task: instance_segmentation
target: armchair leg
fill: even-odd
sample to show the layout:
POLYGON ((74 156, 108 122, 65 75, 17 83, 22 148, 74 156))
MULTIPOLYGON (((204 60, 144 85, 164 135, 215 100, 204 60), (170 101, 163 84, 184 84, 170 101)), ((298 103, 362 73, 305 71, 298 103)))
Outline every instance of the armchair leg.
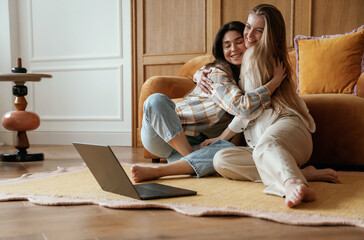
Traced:
POLYGON ((153 158, 152 161, 152 163, 160 163, 160 159, 158 158, 153 158))

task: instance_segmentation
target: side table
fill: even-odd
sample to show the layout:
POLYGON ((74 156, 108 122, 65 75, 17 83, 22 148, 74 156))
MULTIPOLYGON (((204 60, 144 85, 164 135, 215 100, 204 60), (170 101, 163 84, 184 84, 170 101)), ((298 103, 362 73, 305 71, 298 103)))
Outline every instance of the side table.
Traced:
POLYGON ((15 147, 18 151, 14 154, 10 154, 6 153, 1 155, 1 161, 18 162, 37 161, 44 160, 44 156, 43 153, 28 153, 27 150, 30 146, 26 132, 38 128, 40 124, 40 119, 38 115, 32 112, 25 111, 27 104, 25 97, 28 92, 25 82, 39 82, 43 78, 50 78, 53 76, 48 74, 26 73, 26 69, 21 67, 21 59, 18 59, 18 67, 12 69, 12 73, 2 74, 0 72, 0 81, 12 81, 14 84, 12 91, 15 98, 14 105, 17 111, 12 111, 5 113, 2 119, 2 123, 5 129, 12 131, 17 131, 17 135, 15 147))

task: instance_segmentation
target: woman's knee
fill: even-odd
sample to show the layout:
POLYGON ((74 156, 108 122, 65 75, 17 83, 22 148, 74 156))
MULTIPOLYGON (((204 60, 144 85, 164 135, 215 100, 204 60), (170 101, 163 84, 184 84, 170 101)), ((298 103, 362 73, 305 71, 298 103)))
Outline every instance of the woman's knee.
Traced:
POLYGON ((226 165, 228 165, 231 159, 231 153, 234 151, 236 147, 229 147, 219 150, 214 156, 213 161, 213 165, 216 171, 218 172, 226 168, 226 165))
POLYGON ((265 136, 264 138, 262 137, 254 149, 252 153, 253 158, 256 162, 258 160, 262 161, 265 155, 269 154, 269 153, 278 148, 281 147, 281 144, 275 137, 271 136, 265 136))
POLYGON ((144 113, 148 113, 150 112, 157 113, 162 111, 166 109, 166 107, 170 107, 174 108, 175 107, 173 102, 170 98, 163 94, 159 93, 156 93, 151 95, 144 101, 143 107, 144 113))
POLYGON ((221 168, 222 168, 223 162, 224 157, 223 157, 226 151, 226 149, 221 149, 223 150, 220 150, 214 155, 213 160, 213 164, 214 168, 218 173, 221 168))
POLYGON ((260 178, 251 155, 252 149, 244 147, 233 147, 229 148, 223 149, 216 153, 213 162, 214 170, 224 177, 229 179, 257 181, 261 179, 260 178))

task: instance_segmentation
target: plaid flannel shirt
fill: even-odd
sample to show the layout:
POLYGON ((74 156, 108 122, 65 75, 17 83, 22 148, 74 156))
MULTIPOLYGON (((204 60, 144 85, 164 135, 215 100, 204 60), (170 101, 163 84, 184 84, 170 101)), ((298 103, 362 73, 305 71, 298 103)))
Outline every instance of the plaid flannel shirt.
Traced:
POLYGON ((249 116, 257 110, 263 108, 269 104, 270 100, 270 94, 268 89, 266 86, 262 86, 255 90, 244 94, 243 92, 235 82, 234 79, 229 78, 225 72, 217 68, 213 67, 211 72, 206 76, 214 82, 210 85, 213 89, 210 94, 206 94, 197 86, 181 101, 176 104, 176 111, 180 118, 186 135, 195 136, 208 129, 219 121, 226 112, 232 115, 244 117, 249 116))

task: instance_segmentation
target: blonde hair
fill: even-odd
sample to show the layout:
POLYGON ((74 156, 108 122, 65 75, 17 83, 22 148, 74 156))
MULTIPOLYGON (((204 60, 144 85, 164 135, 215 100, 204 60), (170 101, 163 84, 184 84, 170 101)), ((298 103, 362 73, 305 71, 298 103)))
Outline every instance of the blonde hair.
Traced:
POLYGON ((267 4, 259 4, 248 13, 263 17, 265 24, 261 39, 252 47, 245 52, 242 65, 241 80, 245 86, 256 88, 266 84, 273 76, 274 70, 274 65, 276 61, 282 61, 286 69, 286 78, 282 81, 280 85, 271 96, 274 110, 278 107, 286 106, 298 112, 308 121, 310 117, 306 109, 300 103, 300 99, 296 92, 294 83, 291 74, 292 69, 289 60, 286 39, 285 23, 281 13, 275 6, 267 4), (247 71, 254 76, 250 83, 250 79, 246 78, 247 71))

